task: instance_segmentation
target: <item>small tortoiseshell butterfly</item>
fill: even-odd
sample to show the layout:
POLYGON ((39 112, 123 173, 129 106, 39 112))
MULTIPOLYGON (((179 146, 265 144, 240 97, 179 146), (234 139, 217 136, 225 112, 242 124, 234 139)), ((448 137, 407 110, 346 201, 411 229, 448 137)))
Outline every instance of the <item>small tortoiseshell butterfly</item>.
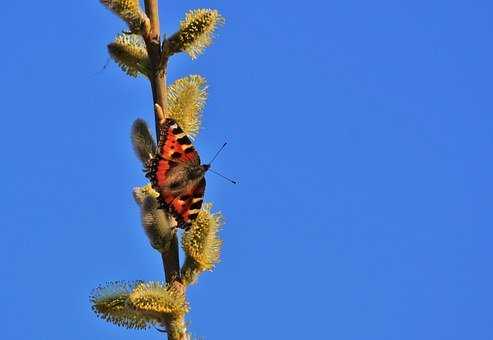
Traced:
POLYGON ((210 165, 208 164, 201 164, 200 157, 189 139, 183 131, 173 119, 167 118, 162 126, 160 130, 160 137, 156 155, 149 160, 146 165, 146 177, 149 178, 153 187, 160 195, 158 199, 162 208, 170 212, 173 217, 177 220, 178 226, 187 229, 196 218, 201 208, 206 184, 204 176, 210 165))

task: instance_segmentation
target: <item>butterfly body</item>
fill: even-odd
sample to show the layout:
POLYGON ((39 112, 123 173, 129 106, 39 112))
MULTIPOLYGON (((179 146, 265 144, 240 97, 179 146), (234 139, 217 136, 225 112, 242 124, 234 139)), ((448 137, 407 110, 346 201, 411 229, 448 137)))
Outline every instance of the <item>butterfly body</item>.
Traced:
POLYGON ((208 169, 208 165, 197 165, 193 164, 189 165, 184 165, 179 163, 170 169, 167 175, 167 180, 163 182, 163 184, 160 189, 165 192, 177 196, 181 193, 193 190, 199 183, 204 177, 205 173, 208 169))
POLYGON ((146 175, 150 180, 153 187, 160 195, 158 199, 162 208, 169 212, 177 221, 179 227, 188 228, 196 217, 201 209, 206 182, 204 176, 209 168, 209 164, 201 164, 199 155, 191 143, 189 139, 175 121, 168 118, 161 127, 159 144, 157 150, 156 155, 149 160, 146 165, 146 175))

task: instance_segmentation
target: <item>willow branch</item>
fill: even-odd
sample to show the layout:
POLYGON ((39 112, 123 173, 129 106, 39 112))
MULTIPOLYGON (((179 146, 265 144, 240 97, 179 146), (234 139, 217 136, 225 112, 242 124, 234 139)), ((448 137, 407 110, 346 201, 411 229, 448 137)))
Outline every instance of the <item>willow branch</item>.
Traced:
MULTIPOLYGON (((146 46, 150 60, 151 70, 149 77, 153 95, 156 131, 156 137, 159 143, 159 129, 161 124, 167 113, 167 100, 166 73, 167 63, 162 63, 162 57, 160 39, 160 27, 158 11, 158 0, 145 0, 145 11, 150 20, 150 29, 144 36, 146 46)), ((164 270, 165 270, 166 282, 170 283, 171 281, 180 280, 180 272, 178 246, 176 235, 167 253, 162 254, 164 270)))
MULTIPOLYGON (((146 14, 150 20, 150 26, 149 31, 144 34, 144 39, 149 57, 151 70, 149 77, 152 90, 154 107, 156 132, 156 139, 159 144, 160 127, 167 115, 167 92, 166 79, 167 59, 163 60, 162 53, 158 7, 158 0, 145 0, 145 8, 146 14)), ((178 285, 183 289, 181 282, 178 244, 178 240, 175 234, 168 250, 162 253, 163 266, 166 282, 171 285, 178 285)), ((176 328, 176 326, 166 325, 169 340, 179 340, 184 339, 185 333, 181 332, 176 333, 178 329, 185 330, 184 326, 176 328)), ((177 324, 184 325, 184 319, 179 319, 177 324)))

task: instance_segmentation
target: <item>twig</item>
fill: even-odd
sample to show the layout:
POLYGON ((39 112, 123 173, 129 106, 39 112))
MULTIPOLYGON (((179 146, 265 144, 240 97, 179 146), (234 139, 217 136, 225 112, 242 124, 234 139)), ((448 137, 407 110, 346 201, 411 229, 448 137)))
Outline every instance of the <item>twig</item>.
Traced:
MULTIPOLYGON (((161 62, 162 57, 160 39, 160 28, 158 10, 158 0, 145 0, 145 11, 150 20, 150 30, 144 36, 145 43, 150 60, 151 74, 149 78, 152 90, 154 103, 159 105, 166 115, 167 101, 166 74, 167 61, 166 63, 161 62)), ((159 137, 159 132, 160 120, 158 116, 158 112, 155 111, 155 118, 156 132, 157 140, 159 137)))

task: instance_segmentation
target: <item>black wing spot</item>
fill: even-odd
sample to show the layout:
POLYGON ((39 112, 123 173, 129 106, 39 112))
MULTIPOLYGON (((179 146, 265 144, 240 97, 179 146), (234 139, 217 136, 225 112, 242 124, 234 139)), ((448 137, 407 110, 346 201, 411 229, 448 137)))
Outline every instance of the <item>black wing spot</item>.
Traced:
POLYGON ((182 145, 189 145, 190 143, 190 142, 187 136, 184 136, 182 137, 178 139, 177 138, 177 142, 181 144, 182 145))
POLYGON ((178 128, 175 128, 172 130, 173 134, 177 135, 178 134, 179 134, 183 132, 181 128, 180 127, 176 127, 178 128))
POLYGON ((189 153, 190 153, 194 152, 194 148, 192 147, 190 147, 184 150, 184 152, 188 154, 189 153))
POLYGON ((198 215, 198 213, 194 213, 189 215, 189 219, 192 221, 196 219, 198 215))
POLYGON ((195 203, 191 204, 190 209, 192 210, 196 209, 200 209, 202 205, 202 200, 198 200, 200 201, 196 201, 195 203))
POLYGON ((181 153, 177 152, 173 152, 175 153, 172 153, 171 157, 172 159, 176 159, 181 157, 181 153))

